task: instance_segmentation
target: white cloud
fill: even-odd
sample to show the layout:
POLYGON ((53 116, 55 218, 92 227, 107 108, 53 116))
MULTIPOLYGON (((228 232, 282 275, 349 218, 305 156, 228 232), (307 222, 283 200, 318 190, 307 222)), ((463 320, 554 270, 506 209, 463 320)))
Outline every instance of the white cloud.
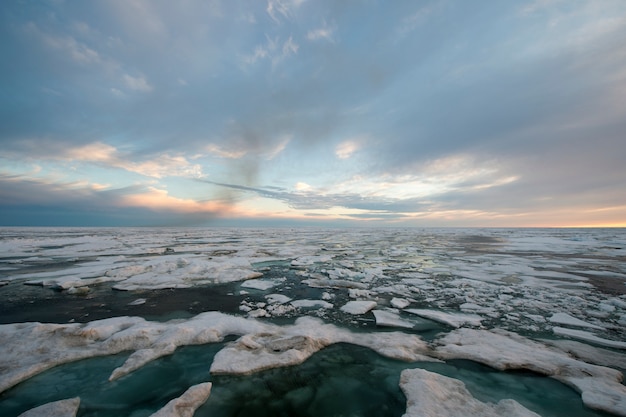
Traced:
POLYGON ((333 36, 335 29, 334 27, 329 27, 325 24, 324 26, 319 28, 308 31, 306 36, 308 40, 313 41, 324 39, 330 42, 334 42, 333 36))
POLYGON ((280 23, 279 15, 286 19, 290 19, 292 15, 294 9, 298 8, 305 0, 268 0, 266 11, 271 18, 273 20, 277 23, 280 23))
POLYGON ((303 192, 311 190, 312 187, 308 184, 304 182, 297 182, 295 186, 296 191, 301 192, 303 192))
POLYGON ((357 141, 351 140, 343 142, 338 145, 335 150, 335 155, 340 159, 347 159, 351 157, 356 151, 360 149, 360 145, 357 141))
POLYGON ((296 54, 298 52, 299 46, 298 44, 294 42, 292 36, 290 36, 288 40, 283 44, 282 53, 283 57, 286 57, 292 54, 296 54))
POLYGON ((185 157, 178 155, 173 156, 168 154, 163 154, 149 160, 136 162, 128 160, 113 146, 100 142, 96 142, 90 144, 74 148, 66 151, 60 158, 64 160, 86 162, 92 162, 102 165, 116 168, 120 168, 130 172, 134 172, 148 177, 159 178, 171 176, 190 177, 198 178, 203 175, 201 166, 197 164, 191 164, 185 157))
POLYGON ((127 87, 132 90, 142 92, 151 92, 154 88, 151 86, 143 75, 136 77, 131 76, 127 74, 123 74, 123 79, 127 87))

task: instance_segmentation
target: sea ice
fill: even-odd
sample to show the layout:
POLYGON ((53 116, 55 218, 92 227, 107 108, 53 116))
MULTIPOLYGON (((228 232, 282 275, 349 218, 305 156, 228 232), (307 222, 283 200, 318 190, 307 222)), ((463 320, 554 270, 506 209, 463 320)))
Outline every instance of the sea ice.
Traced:
POLYGON ((394 307, 399 309, 403 309, 410 305, 410 301, 406 299, 394 297, 390 302, 390 304, 394 307))
POLYGON ((424 309, 406 309, 405 311, 412 314, 448 325, 455 328, 461 327, 465 325, 476 326, 481 326, 482 317, 474 314, 456 313, 450 313, 439 311, 424 309))
POLYGON ((432 361, 437 359, 428 356, 429 348, 418 336, 397 332, 371 333, 354 333, 347 330, 311 317, 299 317, 294 325, 279 327, 266 327, 263 332, 247 334, 225 347, 216 354, 210 369, 212 374, 249 374, 271 368, 289 366, 302 363, 314 353, 327 346, 336 343, 348 343, 369 348, 384 356, 405 361, 432 361))
POLYGON ((574 359, 564 352, 504 330, 496 329, 490 331, 464 328, 452 331, 437 341, 436 354, 442 359, 468 359, 488 365, 499 370, 514 369, 526 369, 552 377, 571 386, 580 392, 584 404, 589 407, 626 417, 626 386, 621 384, 623 376, 619 371, 609 368, 590 364, 574 359))
POLYGON ((599 337, 587 331, 581 330, 571 329, 559 327, 554 327, 553 330, 554 334, 561 336, 571 337, 572 338, 589 342, 599 345, 619 349, 626 349, 626 342, 616 341, 599 337))
POLYGON ((354 315, 361 315, 366 313, 376 307, 377 303, 374 301, 350 301, 340 308, 340 310, 346 313, 354 315))
POLYGON ((250 279, 241 283, 241 288, 247 288, 261 290, 267 290, 277 285, 277 282, 273 280, 250 279))
POLYGON ((552 323, 577 327, 592 328, 590 329, 604 330, 604 328, 584 321, 571 316, 566 313, 555 313, 548 319, 552 323))
POLYGON ((375 317, 377 326, 385 327, 414 328, 414 323, 409 322, 411 321, 404 320, 397 314, 393 312, 385 310, 373 310, 372 312, 375 317))
POLYGON ((212 383, 208 382, 195 385, 186 390, 181 396, 170 401, 161 409, 157 412, 151 415, 150 417, 193 417, 194 414, 198 407, 205 403, 209 396, 210 395, 212 383))
POLYGON ((484 403, 474 398, 461 381, 421 369, 407 369, 401 372, 400 386, 407 399, 406 413, 402 417, 421 417, 425 416, 434 417, 540 417, 539 415, 527 409, 517 402, 511 399, 504 399, 495 404, 484 403))
POLYGON ((69 399, 61 400, 45 404, 29 410, 19 415, 18 417, 75 417, 78 411, 80 403, 80 398, 77 397, 69 399))
POLYGON ((291 301, 291 305, 297 308, 303 308, 308 309, 315 308, 326 309, 330 309, 334 307, 333 304, 323 300, 301 299, 303 300, 297 300, 291 301))
POLYGON ((284 304, 292 300, 293 299, 283 294, 270 294, 265 296, 265 299, 271 304, 284 304))

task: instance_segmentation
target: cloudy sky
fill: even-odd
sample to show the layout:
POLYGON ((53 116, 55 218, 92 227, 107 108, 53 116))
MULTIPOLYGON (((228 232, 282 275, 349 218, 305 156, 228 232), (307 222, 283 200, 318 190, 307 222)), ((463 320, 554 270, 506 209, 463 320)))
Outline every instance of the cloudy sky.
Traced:
POLYGON ((207 225, 592 226, 626 226, 626 2, 622 0, 517 0, 513 1, 401 0, 214 0, 71 0, 27 1, 0 1, 0 225, 207 225))

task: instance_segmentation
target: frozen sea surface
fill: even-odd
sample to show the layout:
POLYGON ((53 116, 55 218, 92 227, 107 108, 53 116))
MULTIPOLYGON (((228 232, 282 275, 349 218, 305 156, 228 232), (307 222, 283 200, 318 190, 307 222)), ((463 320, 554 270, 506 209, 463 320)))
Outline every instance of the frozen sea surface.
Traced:
MULTIPOLYGON (((11 341, 0 344, 0 379, 8 375, 6 358, 27 357, 47 335, 45 326, 34 327, 29 336, 9 323, 36 322, 62 324, 68 335, 59 345, 86 346, 85 350, 46 370, 30 371, 24 380, 0 393, 0 416, 16 416, 27 410, 53 401, 81 397, 79 416, 131 415, 148 417, 197 384, 212 382, 211 394, 195 415, 258 415, 411 415, 399 381, 403 369, 420 368, 462 381, 478 405, 513 399, 529 412, 545 416, 626 415, 626 388, 620 380, 626 361, 626 229, 265 229, 1 228, 0 233, 0 323, 0 331, 11 341), (210 374, 216 353, 221 358, 262 355, 275 368, 239 375, 210 374), (385 351, 372 342, 391 331, 422 339, 415 348, 419 355, 406 353, 406 341, 385 351), (123 316, 136 327, 112 330, 100 329, 98 320, 123 316), (110 373, 128 360, 135 363, 130 374, 109 382, 110 373), (220 325, 194 318, 207 310, 226 314, 220 325), (519 350, 500 354, 490 340, 519 350), (129 344, 119 352, 113 348, 112 337, 129 344), (91 334, 76 330, 79 323, 89 323, 91 334), (566 377, 546 364, 562 364, 566 377), (317 321, 297 321, 301 316, 314 316, 317 321), (302 358, 285 368, 287 358, 302 358), (311 335, 301 324, 311 323, 311 335)), ((438 379, 428 372, 411 374, 416 378, 438 379)), ((421 396, 424 407, 434 399, 421 396)), ((436 401, 452 401, 453 393, 436 401)), ((412 379, 412 387, 426 383, 412 379)), ((445 379, 442 386, 457 386, 445 379)))

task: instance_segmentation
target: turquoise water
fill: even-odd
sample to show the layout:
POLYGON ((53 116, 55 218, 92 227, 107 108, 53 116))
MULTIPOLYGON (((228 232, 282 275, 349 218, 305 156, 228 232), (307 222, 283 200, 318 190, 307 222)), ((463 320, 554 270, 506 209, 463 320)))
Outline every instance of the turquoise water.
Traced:
POLYGON ((148 416, 185 391, 189 386, 207 381, 213 381, 212 393, 208 400, 196 413, 195 417, 258 416, 377 416, 400 416, 404 413, 406 400, 398 386, 400 373, 405 368, 420 367, 462 380, 467 384, 469 390, 480 400, 495 402, 503 398, 513 398, 544 417, 560 416, 577 417, 607 416, 605 414, 586 409, 575 391, 557 381, 528 372, 500 372, 470 361, 453 361, 445 364, 429 363, 407 363, 384 358, 368 349, 344 344, 333 345, 321 351, 299 366, 269 370, 248 376, 211 376, 209 370, 213 356, 224 344, 183 347, 174 354, 160 359, 121 379, 111 383, 107 379, 113 369, 123 363, 128 354, 85 360, 55 368, 28 380, 0 396, 0 415, 8 417, 16 416, 26 410, 47 402, 77 396, 82 398, 78 416, 101 417, 125 416, 140 417, 148 416))

